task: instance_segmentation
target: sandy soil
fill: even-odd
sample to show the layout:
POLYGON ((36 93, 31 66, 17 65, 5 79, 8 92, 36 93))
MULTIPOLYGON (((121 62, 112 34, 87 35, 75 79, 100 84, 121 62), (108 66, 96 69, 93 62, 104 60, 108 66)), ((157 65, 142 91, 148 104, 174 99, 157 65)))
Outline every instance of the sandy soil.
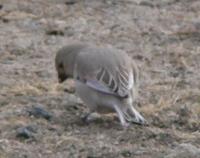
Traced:
POLYGON ((174 158, 191 157, 196 158, 200 157, 200 0, 86 0, 0 0, 0 158, 84 158, 121 158, 125 157, 144 158, 174 158), (147 127, 132 125, 126 130, 122 129, 117 119, 113 116, 103 116, 97 121, 85 125, 81 120, 81 116, 88 110, 75 95, 71 80, 60 86, 57 82, 54 61, 56 51, 63 46, 74 40, 92 43, 103 46, 112 46, 125 51, 129 53, 139 66, 141 81, 138 102, 138 109, 151 124, 147 127), (38 107, 43 111, 39 114, 33 113, 34 107, 38 107), (45 111, 49 117, 44 117, 45 111))

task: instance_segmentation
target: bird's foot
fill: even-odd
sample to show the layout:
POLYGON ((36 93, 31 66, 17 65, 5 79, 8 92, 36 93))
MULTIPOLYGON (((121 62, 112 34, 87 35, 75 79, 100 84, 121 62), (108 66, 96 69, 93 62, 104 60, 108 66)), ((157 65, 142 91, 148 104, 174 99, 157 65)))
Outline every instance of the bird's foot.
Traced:
POLYGON ((135 115, 135 119, 131 120, 131 122, 139 125, 149 125, 148 121, 145 119, 144 118, 140 113, 136 113, 135 115))
POLYGON ((129 127, 130 125, 130 123, 124 122, 126 123, 122 123, 122 127, 125 129, 129 127))
POLYGON ((148 125, 148 123, 139 112, 135 111, 134 112, 134 116, 131 117, 130 114, 126 113, 124 113, 125 116, 127 121, 135 124, 142 125, 148 125))
POLYGON ((100 118, 100 115, 96 113, 86 113, 88 114, 83 114, 85 115, 81 116, 82 121, 88 124, 89 123, 94 121, 100 118))

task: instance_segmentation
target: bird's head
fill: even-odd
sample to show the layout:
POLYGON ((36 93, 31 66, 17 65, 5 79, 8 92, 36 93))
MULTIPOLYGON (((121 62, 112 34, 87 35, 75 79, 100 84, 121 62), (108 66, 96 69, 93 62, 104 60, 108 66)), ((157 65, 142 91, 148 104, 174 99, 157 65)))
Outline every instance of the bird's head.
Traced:
POLYGON ((82 44, 77 43, 79 44, 72 44, 64 47, 59 50, 56 55, 55 60, 55 65, 57 72, 59 83, 61 83, 68 79, 73 77, 74 67, 77 54, 86 46, 82 44))
POLYGON ((62 58, 58 57, 59 55, 56 57, 56 59, 55 64, 57 72, 58 79, 59 83, 61 83, 65 81, 68 77, 67 71, 67 67, 65 66, 66 64, 66 60, 65 62, 62 58))
POLYGON ((65 81, 68 77, 64 70, 64 67, 62 63, 60 63, 60 65, 59 63, 57 67, 56 65, 58 78, 59 83, 61 83, 65 81))

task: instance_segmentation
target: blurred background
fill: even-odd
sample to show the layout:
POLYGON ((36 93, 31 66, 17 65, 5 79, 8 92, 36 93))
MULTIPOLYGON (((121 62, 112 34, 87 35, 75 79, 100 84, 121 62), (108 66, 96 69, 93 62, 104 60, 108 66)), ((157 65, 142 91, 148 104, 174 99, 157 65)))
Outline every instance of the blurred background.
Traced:
POLYGON ((194 0, 0 0, 0 158, 78 158, 119 158, 127 157, 144 158, 180 158, 185 157, 200 158, 200 152, 200 0, 194 0), (81 121, 81 115, 87 112, 87 108, 74 94, 73 82, 69 81, 62 85, 58 84, 56 72, 54 66, 54 60, 57 50, 73 41, 78 41, 91 43, 102 46, 111 46, 125 51, 135 60, 140 70, 140 80, 139 97, 137 101, 137 108, 151 124, 147 127, 132 125, 126 130, 122 129, 117 119, 113 115, 104 116, 99 120, 87 125, 81 121))

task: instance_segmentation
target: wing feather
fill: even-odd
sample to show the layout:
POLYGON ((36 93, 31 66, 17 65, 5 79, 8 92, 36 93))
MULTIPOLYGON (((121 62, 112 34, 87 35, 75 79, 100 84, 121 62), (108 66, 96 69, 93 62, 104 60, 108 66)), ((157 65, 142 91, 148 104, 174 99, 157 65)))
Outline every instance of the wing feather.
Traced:
MULTIPOLYGON (((133 80, 133 72, 132 67, 128 65, 128 64, 130 60, 125 53, 121 54, 120 58, 116 52, 107 52, 104 50, 98 50, 97 52, 89 53, 81 53, 78 59, 77 58, 76 69, 78 77, 78 78, 82 78, 88 86, 94 89, 103 93, 114 95, 121 97, 125 97, 129 94, 131 89, 132 89, 134 81, 133 80), (106 55, 109 57, 105 58, 105 56, 106 55)), ((90 50, 87 51, 94 51, 94 49, 90 50)))

